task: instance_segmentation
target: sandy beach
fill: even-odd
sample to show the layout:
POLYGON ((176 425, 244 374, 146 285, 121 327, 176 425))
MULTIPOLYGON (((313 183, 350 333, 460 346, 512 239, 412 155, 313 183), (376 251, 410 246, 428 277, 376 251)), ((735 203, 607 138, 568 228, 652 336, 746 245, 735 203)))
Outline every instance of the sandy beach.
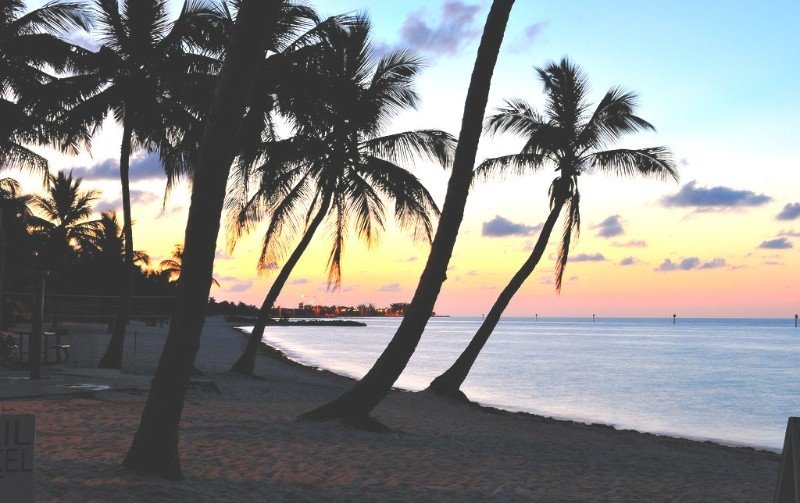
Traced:
MULTIPOLYGON (((204 374, 195 380, 186 403, 181 430, 181 454, 185 480, 175 483, 122 470, 119 465, 135 430, 166 330, 135 322, 130 325, 122 374, 93 371, 109 337, 100 325, 67 325, 74 354, 69 365, 45 367, 45 379, 28 398, 14 397, 15 380, 6 378, 0 398, 0 410, 6 414, 36 413, 37 429, 37 501, 317 501, 321 500, 374 501, 767 501, 772 499, 780 458, 776 453, 692 441, 489 409, 419 393, 395 391, 375 410, 375 417, 391 429, 390 433, 371 433, 334 423, 316 423, 296 420, 298 415, 344 391, 350 379, 296 364, 265 351, 257 360, 257 380, 227 373, 246 339, 222 318, 207 318, 196 366, 204 374), (109 384, 113 389, 99 392, 73 392, 55 385, 66 382, 109 384)), ((0 378, 23 374, 19 372, 1 371, 0 378)))

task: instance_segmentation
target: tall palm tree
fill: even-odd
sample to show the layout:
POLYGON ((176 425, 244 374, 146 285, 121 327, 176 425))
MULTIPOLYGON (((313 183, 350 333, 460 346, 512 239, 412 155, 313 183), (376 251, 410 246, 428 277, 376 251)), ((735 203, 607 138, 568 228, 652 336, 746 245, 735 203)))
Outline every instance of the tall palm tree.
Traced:
POLYGON ((433 160, 444 166, 450 163, 455 140, 445 132, 434 130, 409 131, 385 136, 380 135, 391 117, 403 110, 417 107, 418 97, 413 88, 413 80, 420 68, 420 60, 409 53, 394 52, 373 63, 368 42, 369 22, 362 17, 348 26, 330 33, 317 62, 319 66, 309 75, 298 76, 297 82, 322 83, 322 89, 300 88, 303 101, 313 103, 317 111, 313 116, 295 115, 296 135, 287 140, 272 142, 265 146, 267 161, 257 169, 262 179, 258 192, 231 213, 234 240, 266 214, 270 216, 259 261, 259 270, 266 271, 268 265, 281 259, 283 235, 305 220, 305 229, 301 239, 284 264, 265 298, 244 352, 231 370, 248 375, 253 372, 256 353, 271 311, 279 294, 316 232, 326 219, 330 220, 333 242, 328 263, 329 285, 338 288, 341 280, 341 261, 348 229, 354 224, 358 236, 370 246, 378 239, 385 220, 384 199, 394 205, 396 220, 416 238, 432 240, 433 221, 440 213, 430 194, 417 178, 399 164, 412 163, 417 158, 433 160))
POLYGON ((166 157, 173 155, 170 149, 179 139, 184 131, 195 123, 202 112, 197 107, 207 103, 219 63, 214 56, 218 51, 219 11, 203 0, 186 0, 177 18, 171 21, 166 0, 94 0, 95 22, 102 45, 99 51, 81 59, 81 73, 61 80, 48 87, 47 95, 50 112, 56 114, 63 108, 68 109, 59 118, 71 129, 93 133, 110 112, 123 129, 119 162, 125 242, 125 261, 130 271, 122 282, 120 306, 109 345, 100 362, 101 367, 117 368, 121 365, 124 335, 128 320, 133 274, 133 244, 129 179, 130 157, 135 148, 159 152, 166 157))
POLYGON ((272 32, 276 27, 282 2, 278 0, 241 0, 239 11, 209 112, 198 161, 192 177, 192 193, 184 244, 182 279, 179 283, 172 322, 142 415, 141 421, 123 465, 128 468, 155 474, 173 480, 182 478, 178 449, 178 433, 181 414, 203 326, 205 306, 208 302, 219 223, 224 203, 226 183, 237 149, 238 138, 243 116, 252 92, 258 66, 272 32))
POLYGON ((462 396, 460 388, 483 347, 496 326, 509 302, 538 264, 562 209, 567 208, 556 267, 556 289, 560 290, 573 235, 577 236, 580 227, 579 194, 578 180, 581 174, 599 172, 625 177, 638 176, 678 180, 678 175, 670 151, 665 147, 609 150, 613 143, 625 135, 645 130, 655 130, 652 124, 635 115, 637 96, 618 87, 610 89, 591 114, 586 94, 588 90, 587 80, 581 69, 566 59, 536 70, 547 94, 543 113, 536 112, 531 105, 522 100, 510 100, 499 112, 488 119, 487 130, 493 134, 508 132, 522 136, 526 141, 521 153, 487 160, 476 171, 487 178, 501 171, 536 172, 547 166, 553 167, 558 174, 550 186, 550 212, 530 256, 503 290, 466 349, 449 369, 432 381, 429 388, 439 394, 462 396))
POLYGON ((61 39, 59 35, 75 28, 88 29, 90 24, 87 10, 81 2, 51 1, 36 9, 26 12, 23 0, 0 0, 0 118, 0 169, 21 168, 37 172, 46 178, 48 167, 47 159, 30 149, 27 145, 38 144, 59 143, 64 151, 74 151, 76 145, 59 141, 70 135, 57 124, 31 113, 30 105, 38 96, 44 86, 56 79, 47 70, 63 73, 76 69, 76 61, 85 51, 61 39))
POLYGON ((442 285, 446 278, 446 271, 458 233, 471 183, 479 139, 492 76, 514 0, 493 0, 479 47, 465 103, 462 125, 444 205, 430 253, 413 298, 395 335, 385 350, 364 378, 337 399, 304 415, 308 419, 340 419, 369 427, 371 423, 368 415, 386 395, 407 364, 418 343, 431 314, 442 285))
POLYGON ((82 190, 82 178, 73 179, 72 174, 66 174, 62 171, 55 175, 49 175, 49 186, 46 194, 34 196, 32 200, 32 207, 42 216, 34 216, 30 221, 30 225, 35 235, 39 236, 40 246, 39 257, 42 265, 51 270, 59 270, 65 262, 77 256, 80 251, 91 247, 99 221, 90 218, 93 212, 92 202, 99 196, 94 190, 82 190))
MULTIPOLYGON (((160 264, 161 273, 167 276, 170 283, 177 282, 180 278, 182 270, 183 246, 178 244, 174 248, 170 258, 161 261, 160 264)), ((216 279, 212 277, 211 283, 219 288, 220 284, 216 279)))

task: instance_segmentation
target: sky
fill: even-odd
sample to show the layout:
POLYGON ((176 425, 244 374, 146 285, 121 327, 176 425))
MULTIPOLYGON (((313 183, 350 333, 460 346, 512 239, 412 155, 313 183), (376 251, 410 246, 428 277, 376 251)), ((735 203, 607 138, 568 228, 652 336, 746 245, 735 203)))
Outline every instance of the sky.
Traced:
MULTIPOLYGON (((627 147, 668 146, 673 152, 680 172, 680 182, 617 178, 591 173, 581 177, 582 234, 573 247, 561 294, 554 292, 553 273, 557 241, 553 238, 541 262, 507 309, 506 315, 575 316, 678 316, 791 317, 800 310, 800 176, 797 143, 800 133, 800 4, 796 1, 542 1, 516 0, 492 83, 488 113, 510 98, 523 98, 540 108, 544 97, 534 69, 566 56, 586 71, 591 87, 590 97, 595 104, 609 87, 620 85, 639 94, 639 115, 655 125, 658 131, 628 137, 618 144, 627 147)), ((427 66, 416 85, 423 101, 418 110, 401 113, 386 132, 438 127, 457 136, 475 53, 490 2, 485 0, 408 1, 318 0, 313 3, 323 15, 365 11, 373 22, 373 45, 377 53, 406 48, 419 52, 427 66)), ((472 190, 446 281, 435 308, 438 314, 479 315, 488 312, 496 297, 529 254, 548 211, 547 187, 553 178, 546 169, 538 174, 480 182, 472 190)), ((410 301, 428 254, 428 244, 416 243, 390 223, 379 244, 369 248, 353 238, 346 244, 341 290, 329 291, 325 266, 330 245, 329 232, 318 233, 277 301, 280 306, 294 307, 298 302, 346 305, 410 301)), ((131 168, 135 248, 147 251, 157 263, 183 240, 190 190, 185 184, 164 200, 164 177, 156 160, 141 152, 136 154, 131 168)), ((53 169, 70 170, 85 178, 85 185, 102 191, 97 211, 121 208, 117 169, 121 129, 109 120, 94 140, 94 151, 69 158, 45 149, 53 169)), ((257 275, 256 266, 261 236, 256 232, 228 251, 224 234, 220 236, 214 274, 222 286, 211 289, 215 298, 260 304, 276 273, 257 275)), ((444 200, 448 174, 436 166, 422 163, 408 167, 421 179, 440 205, 444 200)), ((477 159, 518 152, 521 144, 519 137, 483 137, 477 159)), ((34 179, 24 179, 28 190, 38 190, 34 179)))

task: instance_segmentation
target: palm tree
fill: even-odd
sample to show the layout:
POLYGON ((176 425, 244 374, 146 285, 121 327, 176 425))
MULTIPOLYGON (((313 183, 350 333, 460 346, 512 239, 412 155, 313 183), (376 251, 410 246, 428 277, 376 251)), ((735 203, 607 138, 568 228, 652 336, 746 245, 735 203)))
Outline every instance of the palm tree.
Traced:
POLYGON ((618 87, 610 89, 591 114, 586 95, 588 90, 587 79, 579 68, 566 59, 537 70, 546 94, 545 113, 537 113, 531 105, 522 100, 511 100, 487 121, 487 130, 493 134, 508 132, 523 136, 526 142, 521 152, 485 161, 476 171, 486 178, 501 171, 536 172, 549 165, 559 173, 550 186, 550 212, 530 256, 503 290, 468 346, 451 367, 431 383, 429 388, 436 393, 454 396, 464 396, 459 390, 481 350, 496 326, 505 308, 539 262, 561 211, 566 207, 566 215, 556 267, 556 289, 560 291, 571 240, 579 233, 580 221, 578 180, 581 174, 598 171, 623 177, 638 176, 678 180, 678 175, 670 151, 664 147, 633 149, 608 149, 615 141, 628 134, 644 130, 656 130, 650 123, 635 115, 637 96, 618 87))
POLYGON ((493 0, 478 51, 465 104, 461 130, 445 201, 436 233, 426 265, 420 278, 416 292, 393 339, 367 374, 352 388, 335 400, 304 415, 308 419, 342 419, 351 423, 370 426, 369 413, 386 395, 407 364, 417 345, 431 315, 442 284, 446 278, 446 271, 458 233, 471 183, 479 139, 492 76, 512 6, 514 0, 493 0))
POLYGON ((4 295, 6 284, 7 247, 10 240, 13 254, 25 253, 29 248, 21 243, 29 244, 27 229, 28 223, 32 215, 30 208, 31 196, 20 194, 20 184, 12 178, 2 178, 0 182, 0 329, 5 329, 8 322, 5 316, 5 308, 4 295))
MULTIPOLYGON (((108 211, 110 212, 102 212, 97 224, 91 240, 89 244, 90 248, 86 248, 83 252, 87 256, 95 258, 102 258, 106 260, 110 263, 118 264, 124 266, 125 255, 124 232, 117 216, 116 212, 108 211)), ((146 252, 138 250, 134 250, 133 257, 134 264, 142 266, 147 266, 150 262, 149 256, 146 252)))
POLYGON ((73 179, 71 173, 58 172, 58 175, 49 175, 49 187, 45 196, 33 196, 32 205, 42 216, 34 216, 30 221, 30 225, 35 235, 39 236, 40 244, 39 258, 42 265, 48 269, 59 270, 65 262, 77 256, 80 251, 91 247, 99 222, 90 218, 93 212, 92 202, 97 199, 97 192, 92 190, 85 191, 81 189, 82 178, 73 179))
POLYGON ((94 133, 109 112, 123 128, 119 161, 125 240, 125 261, 130 272, 121 285, 121 301, 111 340, 100 363, 100 367, 117 368, 121 365, 124 334, 127 326, 134 268, 129 179, 130 156, 135 148, 159 151, 165 158, 174 154, 170 150, 185 131, 198 121, 198 115, 205 112, 218 65, 215 57, 219 17, 218 11, 202 0, 186 0, 177 18, 170 21, 166 0, 95 0, 95 21, 103 47, 81 60, 81 73, 52 83, 47 92, 47 107, 51 114, 67 109, 59 118, 69 129, 94 133))
POLYGON ((178 449, 178 433, 181 414, 203 326, 205 306, 208 302, 219 224, 225 197, 225 188, 230 169, 237 152, 237 143, 243 115, 251 95, 259 63, 272 33, 276 28, 282 2, 278 0, 242 0, 234 29, 209 112, 198 161, 193 177, 191 202, 185 237, 182 264, 182 280, 178 285, 174 314, 138 429, 123 464, 127 468, 157 474, 172 481, 182 478, 178 449))
MULTIPOLYGON (((30 103, 37 98, 45 85, 56 79, 44 70, 64 72, 75 70, 77 58, 84 52, 57 36, 74 28, 89 29, 89 19, 85 6, 80 2, 49 1, 39 8, 26 12, 24 2, 20 0, 0 0, 0 118, 0 169, 21 168, 36 172, 46 177, 48 169, 48 160, 32 150, 26 145, 55 143, 69 135, 61 126, 30 112, 30 103)), ((74 151, 75 145, 68 142, 58 143, 64 151, 74 151)))
POLYGON ((369 23, 362 17, 348 26, 330 33, 317 62, 321 66, 309 75, 298 76, 297 82, 322 83, 322 89, 294 88, 305 102, 313 102, 317 111, 313 116, 295 115, 296 135, 287 140, 272 142, 265 146, 267 161, 257 169, 262 179, 258 192, 233 210, 231 222, 233 241, 267 213, 270 217, 259 261, 259 271, 267 271, 267 265, 281 259, 281 236, 297 226, 297 220, 307 222, 302 237, 284 264, 265 298, 244 352, 231 369, 237 373, 252 374, 255 356, 271 311, 282 288, 316 232, 327 218, 331 223, 333 243, 328 262, 329 285, 338 288, 341 280, 341 261, 348 229, 354 223, 358 236, 371 246, 378 239, 385 220, 384 199, 393 204, 396 220, 416 238, 432 240, 433 222, 439 212, 430 194, 416 177, 398 164, 422 158, 448 166, 455 140, 445 132, 434 130, 409 131, 380 137, 390 118, 404 109, 415 108, 419 98, 411 85, 421 66, 417 57, 405 52, 390 53, 373 64, 368 43, 369 23))
MULTIPOLYGON (((163 260, 160 263, 161 274, 166 275, 170 283, 177 282, 180 278, 182 270, 183 249, 183 245, 176 244, 171 255, 171 258, 163 260)), ((220 287, 219 281, 212 277, 211 281, 213 285, 220 287)))

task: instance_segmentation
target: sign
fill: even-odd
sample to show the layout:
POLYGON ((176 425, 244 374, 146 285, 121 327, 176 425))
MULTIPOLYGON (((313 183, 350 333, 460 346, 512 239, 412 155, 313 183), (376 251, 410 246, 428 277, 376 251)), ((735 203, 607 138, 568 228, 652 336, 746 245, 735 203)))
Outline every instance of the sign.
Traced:
POLYGON ((34 502, 34 482, 35 478, 34 461, 35 437, 35 415, 0 415, 0 502, 34 502))

